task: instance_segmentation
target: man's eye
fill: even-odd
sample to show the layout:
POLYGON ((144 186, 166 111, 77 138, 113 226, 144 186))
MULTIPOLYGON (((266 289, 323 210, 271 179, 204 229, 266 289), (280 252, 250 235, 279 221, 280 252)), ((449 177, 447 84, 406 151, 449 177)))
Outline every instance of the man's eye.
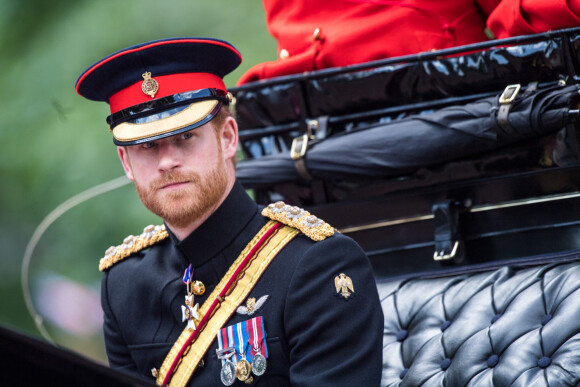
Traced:
POLYGON ((194 136, 193 135, 191 132, 187 132, 183 134, 182 137, 184 139, 188 139, 194 136))
POLYGON ((150 149, 154 147, 155 145, 155 143, 153 142, 147 142, 142 144, 142 148, 146 149, 150 149))

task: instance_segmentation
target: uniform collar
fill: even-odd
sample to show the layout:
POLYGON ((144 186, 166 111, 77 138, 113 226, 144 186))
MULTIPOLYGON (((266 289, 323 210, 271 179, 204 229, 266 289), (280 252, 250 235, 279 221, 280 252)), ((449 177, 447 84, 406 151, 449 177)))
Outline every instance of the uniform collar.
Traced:
POLYGON ((226 199, 221 205, 205 222, 182 241, 178 241, 176 237, 170 232, 171 238, 178 249, 189 262, 193 263, 194 267, 200 266, 207 261, 215 256, 232 242, 252 219, 258 210, 258 206, 247 194, 241 184, 236 182, 226 199))

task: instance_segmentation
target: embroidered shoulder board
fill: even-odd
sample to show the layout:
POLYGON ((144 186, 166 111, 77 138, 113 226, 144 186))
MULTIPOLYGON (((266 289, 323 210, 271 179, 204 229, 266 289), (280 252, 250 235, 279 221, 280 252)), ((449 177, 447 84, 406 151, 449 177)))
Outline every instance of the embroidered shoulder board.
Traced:
POLYGON ((304 234, 315 241, 321 241, 334 234, 335 230, 334 228, 322 220, 311 214, 305 210, 295 206, 288 205, 281 201, 269 205, 263 209, 262 214, 263 216, 300 230, 304 234))
POLYGON ((118 262, 132 254, 151 246, 167 238, 169 235, 165 228, 165 225, 156 226, 150 225, 144 229, 142 234, 138 236, 131 235, 125 238, 122 244, 117 246, 112 246, 105 252, 105 256, 100 261, 99 270, 103 271, 108 269, 118 262))

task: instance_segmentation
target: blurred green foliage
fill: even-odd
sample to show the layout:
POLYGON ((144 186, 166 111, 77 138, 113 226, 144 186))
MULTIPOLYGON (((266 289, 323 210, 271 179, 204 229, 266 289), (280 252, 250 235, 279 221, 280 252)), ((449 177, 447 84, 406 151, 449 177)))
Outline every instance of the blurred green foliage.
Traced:
MULTIPOLYGON (((123 172, 105 122, 108 111, 107 104, 88 101, 76 95, 74 84, 80 73, 97 60, 124 47, 151 40, 181 36, 206 36, 228 40, 241 51, 244 61, 239 69, 224 79, 230 88, 251 65, 276 58, 276 43, 267 33, 262 3, 258 0, 187 1, 183 0, 102 0, 98 1, 38 0, 0 0, 0 313, 0 324, 34 335, 39 335, 25 306, 20 280, 21 265, 26 246, 39 223, 57 206, 71 197, 96 185, 121 176, 123 172)), ((140 204, 132 184, 87 201, 67 212, 50 226, 34 250, 30 267, 30 289, 36 304, 39 279, 49 273, 56 273, 98 291, 100 278, 97 268, 98 260, 109 245, 120 243, 126 235, 139 233, 148 223, 161 223, 140 204)), ((47 324, 48 330, 58 343, 98 360, 104 360, 100 337, 78 337, 47 324)))

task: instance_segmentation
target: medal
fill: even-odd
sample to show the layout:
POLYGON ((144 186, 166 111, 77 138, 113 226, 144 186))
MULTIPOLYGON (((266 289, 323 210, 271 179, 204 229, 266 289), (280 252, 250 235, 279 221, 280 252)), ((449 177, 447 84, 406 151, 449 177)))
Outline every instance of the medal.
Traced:
POLYGON ((222 359, 222 367, 220 371, 220 378, 223 384, 227 386, 231 385, 235 382, 236 376, 236 367, 233 362, 229 360, 235 353, 235 347, 229 347, 221 350, 223 344, 218 333, 218 340, 220 345, 220 349, 216 350, 217 355, 218 359, 222 359))
POLYGON ((187 321, 187 325, 189 329, 195 330, 196 329, 194 320, 199 320, 199 315, 198 310, 199 304, 193 305, 193 296, 194 295, 190 294, 185 296, 185 305, 181 305, 182 313, 182 321, 187 321))
POLYGON ((236 367, 230 360, 226 360, 224 364, 222 366, 220 373, 220 378, 222 382, 225 386, 230 386, 235 382, 236 378, 236 367))
POLYGON ((265 346, 265 339, 266 335, 264 329, 262 317, 260 316, 247 321, 248 334, 252 352, 252 371, 256 376, 260 376, 265 373, 267 366, 267 349, 265 346))
POLYGON ((264 374, 266 370, 268 353, 265 339, 266 335, 263 322, 262 317, 256 317, 221 329, 217 334, 218 348, 216 351, 218 357, 222 362, 222 368, 220 372, 220 377, 224 385, 229 386, 234 383, 236 378, 246 383, 252 383, 254 379, 252 373, 256 376, 260 376, 264 374))
POLYGON ((267 365, 267 361, 265 357, 260 353, 257 353, 254 357, 252 363, 252 371, 256 376, 260 376, 264 374, 266 370, 267 365))
POLYGON ((238 363, 235 368, 236 372, 236 377, 241 381, 245 381, 250 377, 252 368, 251 364, 244 358, 240 359, 238 363))
POLYGON ((220 379, 225 386, 230 386, 236 381, 236 366, 232 360, 236 361, 236 348, 233 346, 234 342, 233 326, 229 326, 220 330, 217 335, 218 345, 218 349, 216 350, 217 356, 222 362, 222 367, 220 371, 220 379))
POLYGON ((236 353, 238 360, 236 367, 236 377, 241 381, 246 381, 251 375, 251 364, 247 361, 245 357, 246 353, 246 349, 248 345, 248 339, 247 328, 246 324, 242 322, 235 325, 235 335, 236 353))
POLYGON ((199 314, 198 312, 199 304, 194 304, 194 295, 202 295, 205 291, 205 287, 201 281, 196 281, 192 283, 193 272, 192 263, 184 270, 183 281, 186 286, 187 294, 185 297, 185 305, 181 305, 182 313, 182 321, 187 321, 187 326, 189 329, 196 330, 195 321, 199 321, 199 314))

